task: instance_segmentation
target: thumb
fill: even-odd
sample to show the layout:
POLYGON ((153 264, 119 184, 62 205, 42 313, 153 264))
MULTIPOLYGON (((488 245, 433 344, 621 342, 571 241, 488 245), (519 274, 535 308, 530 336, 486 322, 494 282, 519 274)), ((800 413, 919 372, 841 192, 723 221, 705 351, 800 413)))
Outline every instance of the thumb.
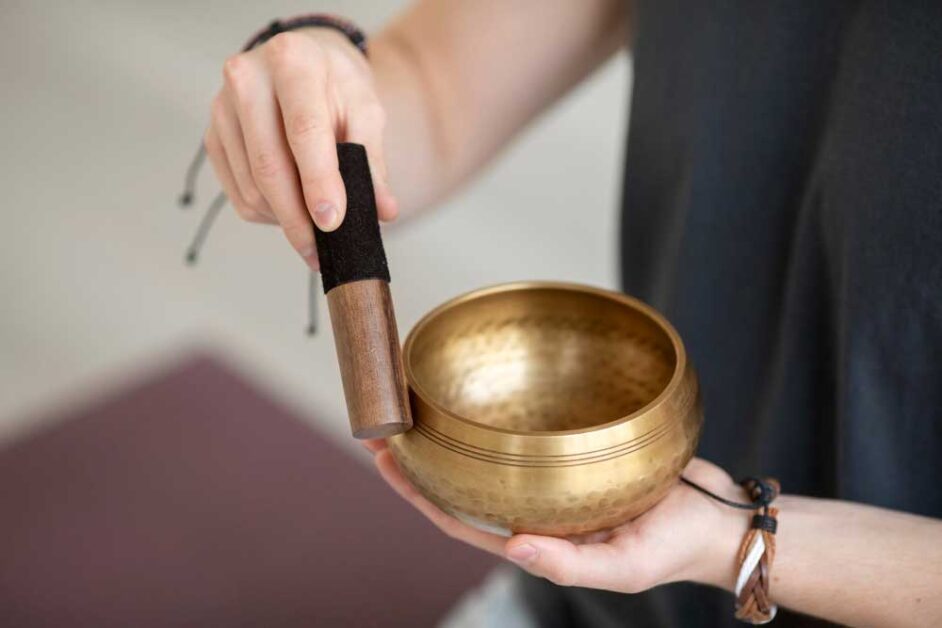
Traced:
POLYGON ((609 589, 616 588, 616 578, 619 568, 618 552, 616 548, 604 543, 576 545, 565 539, 532 535, 517 535, 508 541, 505 547, 505 557, 532 574, 546 578, 556 584, 563 586, 578 586, 609 589))

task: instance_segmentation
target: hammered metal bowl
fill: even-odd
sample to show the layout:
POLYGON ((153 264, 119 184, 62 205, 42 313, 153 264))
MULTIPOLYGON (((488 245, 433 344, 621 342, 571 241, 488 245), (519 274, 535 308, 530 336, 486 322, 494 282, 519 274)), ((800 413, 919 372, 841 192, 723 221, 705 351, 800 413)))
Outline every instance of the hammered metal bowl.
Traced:
POLYGON ((407 336, 403 353, 415 428, 389 440, 390 448, 404 474, 437 506, 484 529, 567 536, 608 528, 638 516, 662 498, 676 480, 696 448, 702 416, 697 379, 678 334, 662 316, 644 303, 622 294, 574 284, 527 282, 486 288, 455 298, 427 314, 407 336))

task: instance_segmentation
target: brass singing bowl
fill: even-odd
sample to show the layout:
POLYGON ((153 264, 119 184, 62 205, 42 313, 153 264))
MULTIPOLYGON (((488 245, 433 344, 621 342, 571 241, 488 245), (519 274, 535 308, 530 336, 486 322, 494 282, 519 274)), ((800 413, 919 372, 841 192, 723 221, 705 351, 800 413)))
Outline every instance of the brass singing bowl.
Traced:
POLYGON ((403 356, 415 428, 390 439, 389 446, 404 475, 431 501, 446 511, 485 529, 555 535, 571 535, 609 528, 638 516, 665 496, 695 451, 702 419, 698 380, 677 333, 657 311, 632 297, 601 289, 565 283, 529 282, 502 285, 471 292, 441 305, 421 319, 406 338, 403 356))

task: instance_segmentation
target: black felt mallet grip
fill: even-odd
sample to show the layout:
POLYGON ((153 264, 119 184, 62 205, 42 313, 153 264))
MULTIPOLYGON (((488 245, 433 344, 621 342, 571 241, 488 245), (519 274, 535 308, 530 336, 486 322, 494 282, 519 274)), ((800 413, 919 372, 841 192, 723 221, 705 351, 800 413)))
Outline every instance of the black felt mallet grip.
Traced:
POLYGON ((339 165, 347 196, 347 211, 341 226, 333 232, 323 232, 315 226, 315 237, 350 423, 355 438, 362 439, 385 437, 411 429, 412 421, 396 322, 389 287, 390 277, 380 232, 371 175, 365 148, 360 144, 344 143, 337 145, 339 165))
POLYGON ((325 232, 315 228, 315 236, 325 294, 334 288, 349 282, 365 279, 380 279, 389 282, 390 278, 379 226, 371 175, 365 149, 361 144, 342 143, 337 145, 339 166, 347 197, 347 212, 341 226, 333 232, 325 232))

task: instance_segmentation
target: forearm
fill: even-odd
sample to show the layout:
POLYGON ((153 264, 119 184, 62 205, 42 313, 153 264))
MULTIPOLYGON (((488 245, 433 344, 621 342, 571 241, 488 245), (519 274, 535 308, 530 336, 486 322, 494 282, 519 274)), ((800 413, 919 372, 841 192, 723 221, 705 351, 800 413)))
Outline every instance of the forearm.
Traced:
POLYGON ((440 144, 437 117, 441 115, 437 101, 430 94, 429 82, 408 38, 403 35, 398 27, 391 25, 372 39, 370 56, 379 97, 385 109, 387 120, 384 135, 384 147, 387 157, 390 184, 398 199, 400 214, 407 216, 425 207, 442 195, 443 177, 434 171, 440 144))
MULTIPOLYGON (((774 600, 784 607, 844 624, 856 625, 905 626, 942 624, 942 521, 852 503, 783 495, 776 503, 780 510, 771 591, 774 600)), ((740 513, 731 513, 727 533, 716 542, 726 554, 744 531, 746 518, 740 513)), ((720 565, 718 580, 711 582, 732 591, 735 574, 729 562, 720 565)))
POLYGON ((370 54, 378 93, 387 113, 385 144, 392 186, 406 214, 443 198, 487 163, 521 128, 623 45, 627 20, 623 14, 625 3, 617 0, 593 0, 576 3, 560 0, 445 2, 441 0, 419 1, 408 11, 373 37, 370 54))

